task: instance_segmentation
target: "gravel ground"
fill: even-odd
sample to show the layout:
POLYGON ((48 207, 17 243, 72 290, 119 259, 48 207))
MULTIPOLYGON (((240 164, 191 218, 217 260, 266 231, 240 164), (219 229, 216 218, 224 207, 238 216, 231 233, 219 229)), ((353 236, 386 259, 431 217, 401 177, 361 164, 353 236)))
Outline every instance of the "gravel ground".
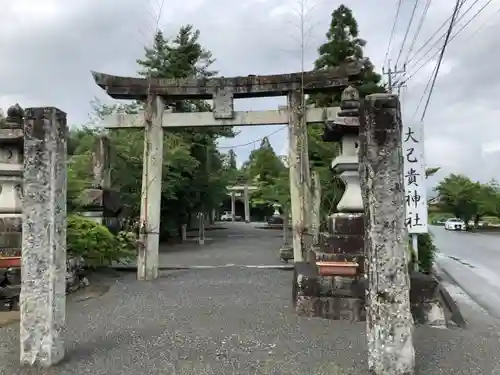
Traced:
MULTIPOLYGON (((310 318, 298 318, 291 307, 291 291, 292 273, 287 271, 230 267, 222 268, 165 272, 159 280, 139 283, 131 273, 114 280, 108 293, 91 299, 70 299, 68 304, 67 359, 59 366, 49 369, 19 368, 18 326, 14 325, 0 329, 0 374, 35 375, 104 374, 108 375, 231 374, 295 374, 308 375, 367 374, 364 325, 310 318)), ((495 374, 495 365, 500 363, 500 326, 497 321, 472 305, 464 303, 464 314, 469 323, 468 330, 420 327, 416 329, 415 345, 417 352, 418 374, 469 374, 495 374)), ((245 234, 255 233, 256 237, 242 237, 213 244, 212 255, 224 263, 247 264, 277 262, 278 237, 273 232, 247 228, 245 234), (255 251, 247 259, 241 251, 255 251)), ((213 258, 193 255, 195 262, 213 258)), ((198 254, 206 250, 192 250, 187 253, 198 254)))

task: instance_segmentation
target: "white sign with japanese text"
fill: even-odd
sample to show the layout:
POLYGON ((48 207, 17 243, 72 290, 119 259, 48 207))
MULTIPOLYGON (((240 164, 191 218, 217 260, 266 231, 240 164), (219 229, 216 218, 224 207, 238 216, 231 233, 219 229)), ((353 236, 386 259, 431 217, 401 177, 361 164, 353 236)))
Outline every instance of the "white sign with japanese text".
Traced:
POLYGON ((423 124, 417 125, 403 125, 402 143, 404 162, 404 178, 405 200, 405 208, 406 214, 405 222, 409 234, 428 233, 428 217, 426 188, 423 129, 423 124))

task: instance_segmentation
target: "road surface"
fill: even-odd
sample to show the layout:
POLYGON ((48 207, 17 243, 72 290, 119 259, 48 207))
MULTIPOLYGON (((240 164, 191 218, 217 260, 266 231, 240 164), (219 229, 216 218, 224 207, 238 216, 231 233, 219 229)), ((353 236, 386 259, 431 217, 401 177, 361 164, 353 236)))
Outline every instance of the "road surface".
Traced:
POLYGON ((443 227, 432 226, 430 229, 439 252, 436 264, 441 268, 463 289, 478 303, 486 309, 493 316, 500 318, 500 234, 488 234, 446 231, 443 227))
MULTIPOLYGON (((0 329, 0 374, 33 375, 182 375, 261 375, 324 375, 367 374, 365 324, 297 317, 291 305, 292 272, 280 270, 229 266, 229 267, 164 272, 161 278, 152 282, 137 282, 132 272, 110 281, 111 288, 106 294, 92 299, 69 299, 67 309, 67 360, 59 366, 46 370, 19 368, 19 328, 14 324, 0 329)), ((481 311, 465 305, 464 313, 469 325, 467 330, 418 327, 415 331, 415 344, 418 369, 417 374, 474 375, 494 374, 500 363, 499 322, 481 311)), ((278 263, 278 251, 281 241, 278 231, 256 229, 242 223, 227 224, 228 229, 210 232, 213 244, 204 248, 195 244, 163 249, 162 262, 204 265, 231 264, 262 265, 278 263)))

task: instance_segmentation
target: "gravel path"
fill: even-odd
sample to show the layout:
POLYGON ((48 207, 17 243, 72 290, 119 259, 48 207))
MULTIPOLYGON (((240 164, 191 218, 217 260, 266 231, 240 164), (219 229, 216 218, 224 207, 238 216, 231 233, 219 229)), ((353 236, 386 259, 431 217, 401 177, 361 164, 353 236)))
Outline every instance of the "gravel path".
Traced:
MULTIPOLYGON (((291 306, 291 291, 292 273, 287 271, 229 267, 166 272, 155 282, 137 282, 134 274, 128 273, 113 281, 109 292, 99 297, 78 302, 70 299, 68 305, 67 360, 55 368, 45 369, 19 368, 18 327, 14 325, 0 329, 0 374, 33 375, 80 375, 89 374, 124 375, 215 374, 219 375, 294 374, 309 375, 366 374, 366 351, 363 324, 296 317, 291 306)), ((417 327, 415 341, 418 363, 418 373, 428 375, 439 374, 495 374, 495 365, 500 363, 500 329, 497 321, 475 307, 467 305, 463 313, 470 322, 467 330, 452 329, 448 330, 417 327)), ((247 228, 240 232, 248 236, 214 242, 212 248, 170 252, 162 254, 177 259, 173 254, 182 254, 186 262, 192 260, 187 254, 191 253, 193 262, 215 262, 240 264, 277 263, 277 250, 281 241, 275 232, 247 228), (201 255, 204 251, 210 252, 212 256, 201 255), (252 251, 245 257, 243 251, 252 251)))

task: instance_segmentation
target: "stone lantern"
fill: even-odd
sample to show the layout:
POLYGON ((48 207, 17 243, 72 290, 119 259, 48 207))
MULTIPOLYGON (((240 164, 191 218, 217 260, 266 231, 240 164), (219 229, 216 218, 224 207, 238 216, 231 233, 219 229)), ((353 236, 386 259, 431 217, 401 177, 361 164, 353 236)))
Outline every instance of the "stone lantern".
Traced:
POLYGON ((352 87, 348 87, 342 92, 340 110, 335 119, 326 123, 322 141, 340 143, 341 154, 332 161, 332 171, 339 175, 345 185, 345 191, 337 207, 337 212, 330 215, 328 219, 328 232, 320 234, 319 244, 313 247, 306 262, 296 265, 295 269, 294 296, 297 314, 305 316, 315 316, 332 319, 344 319, 354 321, 365 320, 364 296, 365 292, 362 280, 364 275, 364 212, 359 179, 358 141, 359 131, 359 110, 360 104, 358 91, 352 87))
POLYGON ((22 223, 23 175, 23 156, 24 134, 23 126, 24 116, 24 110, 17 104, 8 109, 6 119, 0 123, 0 251, 2 256, 20 256, 22 244, 22 223))

